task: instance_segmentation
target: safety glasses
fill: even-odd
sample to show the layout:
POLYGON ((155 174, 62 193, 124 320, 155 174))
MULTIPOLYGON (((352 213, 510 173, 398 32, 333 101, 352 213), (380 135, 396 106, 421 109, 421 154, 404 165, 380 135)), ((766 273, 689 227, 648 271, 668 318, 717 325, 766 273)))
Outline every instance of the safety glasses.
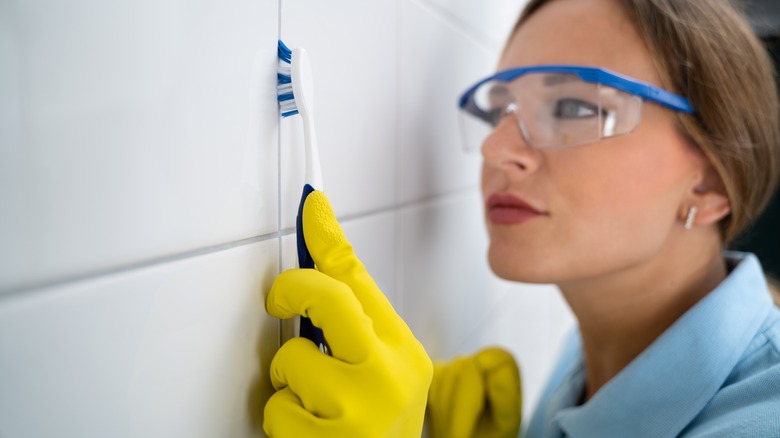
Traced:
POLYGON ((466 150, 478 152, 486 137, 508 116, 513 116, 526 143, 537 148, 543 148, 580 145, 630 133, 639 126, 643 101, 655 103, 676 111, 691 113, 695 112, 687 99, 647 83, 600 68, 568 65, 539 65, 504 70, 480 81, 465 92, 459 99, 460 119, 466 150))

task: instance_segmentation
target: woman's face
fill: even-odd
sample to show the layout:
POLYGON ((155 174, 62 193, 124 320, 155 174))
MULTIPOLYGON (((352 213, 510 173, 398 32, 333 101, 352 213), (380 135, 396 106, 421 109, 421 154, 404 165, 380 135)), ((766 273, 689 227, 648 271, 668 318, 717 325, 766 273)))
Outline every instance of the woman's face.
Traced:
MULTIPOLYGON (((539 149, 526 145, 513 117, 505 117, 483 145, 482 191, 486 204, 486 221, 490 239, 489 260, 495 274, 510 280, 559 284, 617 273, 662 256, 663 250, 683 234, 682 219, 686 213, 692 189, 702 177, 704 160, 676 130, 673 112, 656 105, 644 102, 640 126, 632 133, 579 146, 539 149), (515 204, 518 198, 542 214, 534 215, 515 204)), ((540 9, 525 22, 511 39, 499 69, 540 64, 569 64, 601 67, 659 86, 660 81, 649 52, 628 18, 614 0, 554 0, 540 9)))

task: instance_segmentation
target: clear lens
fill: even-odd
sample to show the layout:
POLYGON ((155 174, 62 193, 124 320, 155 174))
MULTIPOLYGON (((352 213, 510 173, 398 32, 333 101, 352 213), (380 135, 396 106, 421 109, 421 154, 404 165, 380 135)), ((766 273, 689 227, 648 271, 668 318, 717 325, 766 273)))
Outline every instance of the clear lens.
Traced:
POLYGON ((637 127, 641 118, 641 98, 602 84, 586 82, 571 74, 539 73, 529 73, 508 82, 493 80, 480 85, 462 109, 460 120, 466 151, 478 151, 486 138, 504 117, 515 117, 525 142, 539 148, 581 145, 602 139, 630 133, 637 127))

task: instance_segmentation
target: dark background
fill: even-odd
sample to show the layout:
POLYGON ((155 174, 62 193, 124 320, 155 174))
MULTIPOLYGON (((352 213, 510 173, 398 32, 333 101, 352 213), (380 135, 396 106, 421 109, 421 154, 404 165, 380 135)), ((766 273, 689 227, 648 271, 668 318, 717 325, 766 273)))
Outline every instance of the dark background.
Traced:
MULTIPOLYGON (((776 193, 770 204, 754 224, 739 237, 735 241, 732 245, 733 249, 752 252, 758 256, 766 272, 776 281, 780 279, 780 193, 776 193)), ((776 68, 780 71, 780 0, 754 0, 746 2, 745 6, 752 25, 758 34, 765 41, 767 48, 774 59, 776 68)))

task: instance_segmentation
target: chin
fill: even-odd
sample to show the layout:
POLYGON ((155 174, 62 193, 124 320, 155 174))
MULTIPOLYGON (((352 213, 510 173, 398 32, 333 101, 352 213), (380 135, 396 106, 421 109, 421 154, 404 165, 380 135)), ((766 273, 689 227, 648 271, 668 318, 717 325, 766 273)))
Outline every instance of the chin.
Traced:
POLYGON ((546 284, 555 283, 558 278, 555 273, 550 271, 551 267, 549 265, 545 266, 540 262, 540 257, 531 258, 523 257, 516 254, 506 254, 491 247, 488 253, 488 259, 490 268, 495 275, 504 280, 527 283, 546 284))

